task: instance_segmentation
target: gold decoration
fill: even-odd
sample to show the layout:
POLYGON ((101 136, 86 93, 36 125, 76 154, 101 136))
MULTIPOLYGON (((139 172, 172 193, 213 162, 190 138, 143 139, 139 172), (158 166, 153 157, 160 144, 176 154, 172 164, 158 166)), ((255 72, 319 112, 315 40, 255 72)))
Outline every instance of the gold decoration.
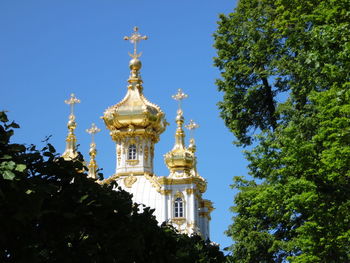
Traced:
POLYGON ((89 168, 88 177, 90 177, 96 179, 97 179, 97 169, 98 167, 96 161, 96 153, 97 155, 96 145, 94 139, 94 135, 99 132, 102 131, 93 123, 90 129, 86 129, 86 132, 90 134, 92 137, 92 141, 90 145, 89 156, 90 154, 90 161, 88 167, 89 168))
POLYGON ((159 192, 161 191, 161 185, 158 181, 157 179, 159 178, 156 176, 155 176, 148 174, 144 174, 145 178, 151 183, 152 187, 154 187, 158 193, 159 192))
POLYGON ((206 189, 206 181, 201 177, 194 177, 176 178, 163 177, 159 177, 158 176, 157 181, 160 185, 178 185, 195 184, 198 188, 198 190, 202 193, 204 193, 206 189))
POLYGON ((80 101, 80 100, 75 97, 74 93, 72 93, 70 99, 64 101, 66 104, 70 105, 70 115, 74 115, 74 105, 81 102, 80 101))
POLYGON ((143 148, 141 144, 139 143, 138 145, 140 154, 142 154, 143 150, 143 148))
POLYGON ((186 126, 185 124, 185 129, 186 127, 189 131, 190 129, 190 138, 191 136, 190 144, 194 145, 195 144, 194 141, 194 132, 198 127, 199 129, 199 125, 196 123, 191 119, 189 123, 186 126))
POLYGON ((181 88, 179 89, 178 90, 177 94, 173 95, 172 96, 173 99, 177 101, 178 101, 178 111, 181 111, 181 104, 182 100, 187 98, 189 96, 183 92, 181 88))
POLYGON ((192 152, 186 149, 184 141, 185 134, 182 127, 184 122, 183 113, 181 106, 181 101, 188 97, 180 88, 177 94, 172 96, 176 100, 179 102, 179 106, 176 117, 177 129, 175 135, 175 143, 173 149, 169 152, 165 154, 165 162, 167 166, 170 170, 173 176, 178 177, 182 177, 186 176, 187 177, 191 176, 190 170, 193 168, 194 160, 194 156, 192 152), (180 171, 180 174, 175 172, 180 171))
POLYGON ((145 147, 144 154, 144 158, 146 163, 148 163, 148 161, 149 149, 147 145, 145 147))
POLYGON ((174 196, 175 200, 177 198, 182 198, 184 202, 184 196, 182 192, 179 191, 178 190, 174 196))
POLYGON ((139 164, 139 160, 126 160, 126 163, 130 165, 134 166, 138 164, 139 164))
POLYGON ((186 218, 180 217, 178 218, 173 218, 172 217, 171 222, 177 224, 179 226, 183 225, 186 221, 186 218))
POLYGON ((127 188, 131 188, 133 184, 137 181, 137 177, 136 177, 132 175, 129 176, 125 178, 124 179, 124 184, 127 188))
POLYGON ((121 160, 121 146, 118 146, 117 149, 117 155, 118 163, 120 166, 121 160))
POLYGON ((190 189, 186 189, 187 194, 190 195, 195 193, 195 189, 191 188, 190 189))
POLYGON ((80 101, 80 100, 76 98, 74 94, 72 92, 70 99, 63 101, 70 106, 70 111, 69 120, 67 125, 68 129, 68 134, 66 140, 66 147, 65 151, 62 155, 63 158, 67 160, 71 160, 75 159, 78 155, 76 149, 76 137, 74 133, 74 129, 75 130, 77 125, 75 121, 74 109, 74 105, 81 102, 80 101))
POLYGON ((129 53, 130 56, 135 59, 139 58, 142 54, 142 52, 138 54, 137 53, 137 44, 142 40, 146 40, 149 38, 146 36, 141 36, 139 32, 138 31, 138 27, 135 26, 133 29, 134 32, 133 32, 131 36, 126 36, 125 35, 124 40, 129 40, 133 45, 134 43, 134 53, 132 54, 129 53))
POLYGON ((159 190, 159 193, 163 195, 169 195, 173 192, 172 191, 171 189, 163 189, 159 190))

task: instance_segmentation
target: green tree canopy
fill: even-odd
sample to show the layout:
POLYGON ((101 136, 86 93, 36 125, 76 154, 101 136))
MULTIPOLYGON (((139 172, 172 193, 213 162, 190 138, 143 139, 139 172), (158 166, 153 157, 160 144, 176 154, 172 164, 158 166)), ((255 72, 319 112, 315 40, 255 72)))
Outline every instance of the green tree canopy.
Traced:
POLYGON ((231 248, 233 262, 350 262, 350 223, 349 219, 350 191, 350 39, 350 2, 343 0, 300 1, 296 0, 240 0, 235 11, 227 16, 221 15, 214 37, 218 55, 215 59, 215 63, 221 71, 222 78, 216 81, 219 89, 224 92, 224 100, 218 104, 227 127, 236 135, 238 145, 249 145, 256 139, 254 149, 245 152, 249 163, 249 173, 253 180, 236 177, 233 187, 239 191, 235 198, 233 223, 226 232, 235 241, 231 248))
POLYGON ((140 212, 140 206, 132 202, 130 194, 118 188, 115 182, 108 185, 101 185, 93 180, 88 178, 81 161, 66 161, 57 155, 53 146, 48 144, 40 151, 33 145, 26 146, 10 142, 10 139, 18 125, 14 123, 9 123, 6 114, 1 111, 0 116, 0 237, 0 262, 7 262, 148 262, 224 262, 225 258, 218 246, 214 245, 198 236, 189 236, 177 233, 174 229, 165 225, 159 226, 150 209, 144 206, 140 212))
POLYGON ((350 59, 349 33, 350 29, 350 3, 346 0, 311 0, 307 1, 295 0, 288 1, 282 0, 240 0, 235 11, 226 16, 221 14, 218 23, 218 28, 214 35, 215 41, 214 45, 217 50, 217 56, 214 60, 216 66, 220 69, 222 78, 217 80, 218 90, 224 92, 223 101, 219 103, 221 115, 229 129, 235 134, 238 144, 247 145, 252 144, 252 136, 255 130, 275 129, 283 117, 279 111, 278 96, 287 93, 296 110, 301 110, 308 102, 308 95, 312 90, 320 91, 329 88, 334 85, 338 86, 347 85, 350 77, 349 69, 350 59))

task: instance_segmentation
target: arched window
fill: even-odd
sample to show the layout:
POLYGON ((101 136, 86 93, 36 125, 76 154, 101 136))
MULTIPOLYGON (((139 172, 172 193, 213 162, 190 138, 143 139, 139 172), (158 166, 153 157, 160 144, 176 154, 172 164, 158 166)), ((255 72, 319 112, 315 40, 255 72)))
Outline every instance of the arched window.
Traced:
POLYGON ((184 217, 183 208, 184 204, 183 206, 183 199, 181 197, 177 197, 174 202, 174 216, 175 218, 180 217, 184 217))
POLYGON ((135 144, 131 144, 130 146, 129 144, 128 151, 128 160, 136 160, 136 146, 135 144))

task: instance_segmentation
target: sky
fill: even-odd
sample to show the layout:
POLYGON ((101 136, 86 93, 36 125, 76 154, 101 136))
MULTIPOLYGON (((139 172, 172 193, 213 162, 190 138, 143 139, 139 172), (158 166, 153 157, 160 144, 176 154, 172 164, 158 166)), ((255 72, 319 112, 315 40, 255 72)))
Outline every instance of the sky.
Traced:
MULTIPOLYGON (((91 136, 85 132, 94 122, 102 131, 95 136, 98 151, 97 162, 105 177, 112 175, 115 169, 115 145, 100 118, 106 108, 119 102, 126 94, 129 71, 128 65, 130 58, 127 53, 132 51, 132 45, 122 37, 130 35, 134 26, 138 26, 141 35, 147 35, 149 39, 140 43, 138 50, 143 53, 141 60, 143 64, 141 71, 144 84, 144 94, 152 102, 160 106, 170 124, 155 147, 154 174, 166 177, 169 173, 162 156, 171 149, 174 143, 175 123, 177 104, 171 97, 180 87, 189 97, 182 102, 186 124, 191 118, 201 126, 194 133, 197 145, 198 171, 208 182, 208 187, 204 197, 214 202, 215 209, 212 214, 211 229, 211 240, 220 244, 222 249, 233 243, 224 233, 232 221, 233 214, 228 210, 233 203, 235 191, 230 188, 233 176, 247 176, 247 163, 240 148, 235 147, 232 143, 234 138, 225 126, 219 115, 217 104, 222 98, 215 85, 215 79, 219 77, 219 70, 213 66, 213 58, 216 52, 213 46, 213 33, 217 27, 218 14, 232 12, 237 2, 226 0, 88 0, 0 0, 0 110, 7 110, 9 118, 20 124, 21 128, 16 131, 14 141, 21 143, 43 145, 43 141, 47 136, 51 136, 50 141, 60 153, 64 152, 69 108, 64 102, 73 92, 82 102, 75 107, 77 126, 76 132, 79 148, 87 160, 91 136)), ((189 132, 185 140, 188 144, 189 132)))

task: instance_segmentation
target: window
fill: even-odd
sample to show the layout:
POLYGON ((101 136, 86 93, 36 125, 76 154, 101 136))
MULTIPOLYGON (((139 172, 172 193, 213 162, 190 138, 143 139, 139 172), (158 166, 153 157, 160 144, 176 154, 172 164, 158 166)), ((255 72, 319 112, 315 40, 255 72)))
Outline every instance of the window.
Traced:
POLYGON ((128 160, 136 160, 136 146, 135 144, 131 144, 130 146, 129 144, 128 153, 128 160))
POLYGON ((184 217, 183 208, 183 202, 182 198, 179 197, 175 199, 174 206, 174 216, 175 218, 180 217, 184 217))

